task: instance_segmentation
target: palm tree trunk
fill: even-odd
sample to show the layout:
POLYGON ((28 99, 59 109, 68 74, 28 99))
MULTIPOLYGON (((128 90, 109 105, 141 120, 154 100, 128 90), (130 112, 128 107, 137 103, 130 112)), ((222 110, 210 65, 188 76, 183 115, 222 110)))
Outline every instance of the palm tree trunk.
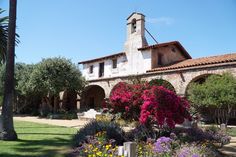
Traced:
POLYGON ((3 101, 2 114, 3 130, 0 135, 0 139, 5 140, 15 140, 17 139, 17 135, 14 129, 13 122, 13 114, 14 94, 14 69, 15 59, 14 61, 15 53, 15 38, 16 18, 16 12, 17 0, 10 0, 9 22, 8 31, 8 41, 7 48, 6 67, 6 76, 4 88, 4 96, 3 101))

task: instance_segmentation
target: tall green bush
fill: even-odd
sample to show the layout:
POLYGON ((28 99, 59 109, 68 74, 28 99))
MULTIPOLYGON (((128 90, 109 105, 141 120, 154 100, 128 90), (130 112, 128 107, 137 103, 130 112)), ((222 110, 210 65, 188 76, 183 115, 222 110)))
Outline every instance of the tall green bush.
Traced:
MULTIPOLYGON (((214 113, 212 115, 218 123, 223 123, 227 124, 231 114, 233 110, 236 106, 236 78, 232 75, 228 73, 224 73, 223 75, 212 75, 208 77, 204 83, 200 84, 196 83, 192 83, 190 86, 188 95, 188 99, 198 108, 205 107, 213 108, 214 109, 212 113, 214 113)), ((211 114, 210 112, 209 115, 211 114)))

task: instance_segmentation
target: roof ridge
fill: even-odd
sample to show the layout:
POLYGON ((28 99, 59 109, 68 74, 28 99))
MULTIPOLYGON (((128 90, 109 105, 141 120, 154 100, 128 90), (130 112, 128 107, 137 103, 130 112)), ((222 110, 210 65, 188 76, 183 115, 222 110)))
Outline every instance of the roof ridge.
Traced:
POLYGON ((199 59, 208 58, 217 57, 229 55, 236 55, 236 52, 232 52, 232 53, 223 54, 217 55, 208 56, 196 58, 189 59, 192 60, 199 59))
POLYGON ((107 59, 105 58, 115 57, 121 55, 125 55, 125 54, 124 50, 123 52, 116 53, 104 56, 91 59, 90 59, 83 61, 78 62, 78 64, 82 64, 86 63, 93 62, 100 60, 107 59))

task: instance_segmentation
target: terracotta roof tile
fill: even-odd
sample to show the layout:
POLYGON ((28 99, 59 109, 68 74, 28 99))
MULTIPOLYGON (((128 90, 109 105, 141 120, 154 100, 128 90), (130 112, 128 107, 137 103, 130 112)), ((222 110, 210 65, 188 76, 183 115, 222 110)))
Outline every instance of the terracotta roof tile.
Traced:
POLYGON ((95 62, 107 59, 121 56, 125 55, 125 52, 121 52, 119 53, 118 53, 106 56, 102 57, 89 60, 79 62, 78 64, 82 64, 95 62))
POLYGON ((193 67, 205 65, 215 64, 231 62, 236 62, 236 53, 230 53, 232 54, 228 54, 216 56, 212 56, 200 58, 194 59, 188 59, 177 63, 169 66, 160 67, 149 70, 147 72, 163 71, 177 69, 193 67))

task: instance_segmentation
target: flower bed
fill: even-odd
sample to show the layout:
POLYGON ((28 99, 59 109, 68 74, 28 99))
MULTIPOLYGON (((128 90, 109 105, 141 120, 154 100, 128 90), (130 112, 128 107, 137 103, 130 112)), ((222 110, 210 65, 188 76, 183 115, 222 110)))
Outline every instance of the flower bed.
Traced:
POLYGON ((124 142, 132 141, 136 143, 136 156, 141 157, 202 157, 206 156, 213 157, 220 157, 220 156, 214 143, 220 143, 221 146, 228 143, 230 139, 225 133, 215 129, 210 129, 210 128, 203 130, 199 128, 191 128, 187 129, 183 128, 175 128, 176 124, 182 124, 185 119, 192 120, 189 112, 190 106, 186 100, 178 96, 172 91, 160 86, 152 86, 148 84, 135 84, 119 83, 114 88, 111 93, 109 100, 104 103, 106 114, 96 117, 100 121, 93 121, 78 131, 74 138, 76 146, 74 153, 75 155, 97 157, 118 157, 118 146, 122 146, 124 142), (122 121, 124 123, 129 124, 135 121, 139 122, 136 127, 128 132, 124 132, 118 123, 122 121))

